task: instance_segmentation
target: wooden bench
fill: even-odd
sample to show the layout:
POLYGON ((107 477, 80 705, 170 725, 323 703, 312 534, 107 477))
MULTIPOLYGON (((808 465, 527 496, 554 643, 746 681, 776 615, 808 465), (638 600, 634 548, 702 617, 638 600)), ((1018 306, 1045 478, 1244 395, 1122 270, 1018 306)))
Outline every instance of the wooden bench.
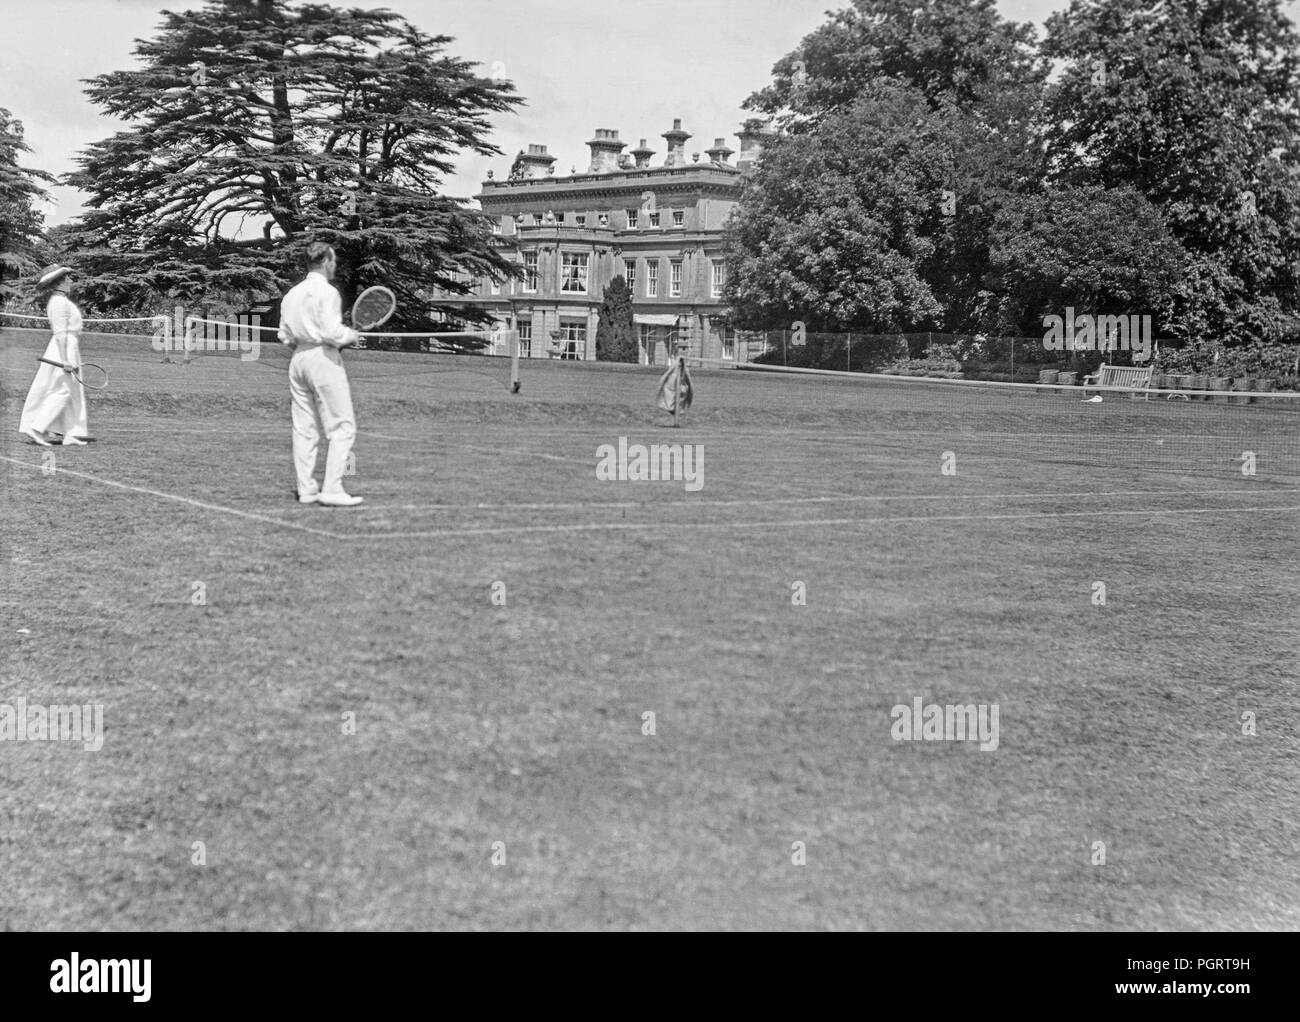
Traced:
POLYGON ((1085 375, 1083 382, 1084 387, 1091 386, 1101 388, 1109 387, 1140 388, 1144 392, 1140 395, 1131 393, 1130 398, 1148 400, 1152 371, 1152 367, 1131 367, 1115 366, 1103 364, 1095 374, 1085 375))

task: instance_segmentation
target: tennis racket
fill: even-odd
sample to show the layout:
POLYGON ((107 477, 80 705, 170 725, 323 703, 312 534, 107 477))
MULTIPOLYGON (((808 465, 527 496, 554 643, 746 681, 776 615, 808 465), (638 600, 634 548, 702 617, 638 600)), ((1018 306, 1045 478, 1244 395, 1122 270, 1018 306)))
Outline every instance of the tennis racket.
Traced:
POLYGON ((63 363, 39 356, 38 361, 72 373, 84 387, 94 390, 101 390, 106 387, 108 378, 107 371, 101 366, 94 363, 84 362, 80 365, 70 369, 63 363))
POLYGON ((388 321, 395 311, 397 302, 394 293, 385 286, 373 286, 366 289, 357 297, 352 308, 351 316, 354 329, 361 331, 373 330, 388 321))

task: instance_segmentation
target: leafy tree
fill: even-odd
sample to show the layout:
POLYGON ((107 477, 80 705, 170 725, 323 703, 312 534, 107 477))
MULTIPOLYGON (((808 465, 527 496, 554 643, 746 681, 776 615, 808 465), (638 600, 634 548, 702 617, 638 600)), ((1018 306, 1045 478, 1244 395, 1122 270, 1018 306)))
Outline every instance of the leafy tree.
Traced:
POLYGON ((1024 91, 988 92, 983 108, 977 110, 943 107, 946 132, 941 198, 932 199, 932 213, 927 230, 933 241, 933 250, 917 269, 942 307, 933 324, 916 322, 913 327, 960 333, 978 328, 986 312, 995 222, 1000 210, 1039 188, 1044 169, 1041 147, 1036 144, 1041 94, 1035 86, 1024 91))
POLYGON ((807 330, 863 330, 881 334, 904 324, 937 318, 943 310, 921 273, 921 264, 933 254, 940 210, 939 203, 951 137, 942 115, 931 110, 914 90, 884 87, 877 98, 864 98, 843 112, 830 115, 812 132, 778 138, 765 152, 760 166, 748 183, 724 234, 729 270, 725 293, 739 327, 760 329, 789 328, 792 320, 803 321, 807 330))
POLYGON ((1154 6, 1142 0, 1073 0, 1069 8, 1048 18, 1044 54, 1062 63, 1061 79, 1050 89, 1048 145, 1051 176, 1056 183, 1134 187, 1158 207, 1170 231, 1188 253, 1188 264, 1174 315, 1180 334, 1240 340, 1269 333, 1280 316, 1297 310, 1296 270, 1300 255, 1300 180, 1296 177, 1300 119, 1294 97, 1300 89, 1298 36, 1276 0, 1187 0, 1154 6))
POLYGON ((1185 0, 1153 6, 1144 0, 1073 0, 1068 10, 1049 18, 1047 41, 1036 52, 1032 28, 1002 21, 990 0, 855 0, 775 65, 773 85, 752 95, 746 105, 773 116, 782 132, 742 200, 732 236, 731 289, 743 326, 787 326, 792 318, 827 329, 1019 330, 1032 332, 1044 309, 1107 304, 1159 316, 1159 333, 1233 340, 1300 332, 1300 106, 1300 46, 1278 0, 1185 0), (878 182, 869 167, 884 157, 899 180, 878 182), (1046 86, 1043 68, 1050 59, 1062 70, 1058 81, 1046 86), (799 182, 802 199, 767 172, 799 182), (935 191, 943 194, 944 216, 935 216, 935 191), (914 120, 897 115, 912 100, 914 120))
POLYGON ((791 319, 803 319, 810 329, 884 331, 930 328, 958 332, 972 329, 984 310, 992 218, 1008 197, 1037 187, 1042 174, 1042 151, 1035 143, 1044 67, 1034 52, 1032 27, 1002 21, 991 0, 935 0, 920 4, 898 0, 857 0, 777 64, 775 84, 751 96, 746 105, 772 114, 784 130, 744 194, 729 240, 730 290, 740 322, 747 327, 788 326, 791 319))
POLYGON ((620 275, 614 277, 604 291, 595 338, 596 360, 635 363, 639 362, 639 349, 635 334, 633 311, 633 296, 624 277, 620 275))
POLYGON ((41 185, 55 182, 54 178, 45 172, 19 165, 21 153, 31 152, 25 141, 22 122, 14 118, 9 110, 0 107, 0 306, 26 294, 17 279, 27 277, 39 268, 43 253, 43 217, 34 204, 49 197, 41 185))
POLYGON ((1014 197, 997 212, 992 232, 991 272, 984 326, 986 332, 1016 336, 1041 335, 1043 315, 1064 315, 1067 305, 1080 315, 1152 315, 1155 329, 1167 321, 1176 300, 1185 254, 1166 228, 1159 210, 1134 189, 1089 186, 1014 197))
POLYGON ((998 13, 995 0, 852 0, 850 7, 830 14, 830 20, 807 36, 796 50, 781 59, 774 67, 775 82, 749 97, 745 107, 775 115, 789 110, 796 119, 817 120, 853 105, 861 96, 883 82, 914 88, 933 105, 950 104, 966 110, 984 105, 990 96, 1004 91, 1034 93, 1045 77, 1045 65, 1035 51, 1035 27, 1006 21, 998 13))
POLYGON ((344 299, 375 282, 389 285, 400 298, 394 328, 427 329, 438 306, 432 288, 465 295, 469 279, 485 275, 503 279, 517 272, 492 237, 488 218, 438 190, 459 151, 500 155, 486 139, 490 116, 520 103, 511 84, 475 75, 472 64, 444 52, 450 37, 426 35, 394 12, 272 0, 210 0, 200 10, 164 14, 156 37, 136 44, 141 67, 90 78, 86 94, 105 111, 132 125, 87 149, 70 181, 90 193, 90 211, 70 238, 80 257, 84 293, 101 304, 139 307, 157 296, 192 301, 222 296, 237 301, 274 296, 300 275, 299 256, 307 241, 327 240, 338 248, 344 299))

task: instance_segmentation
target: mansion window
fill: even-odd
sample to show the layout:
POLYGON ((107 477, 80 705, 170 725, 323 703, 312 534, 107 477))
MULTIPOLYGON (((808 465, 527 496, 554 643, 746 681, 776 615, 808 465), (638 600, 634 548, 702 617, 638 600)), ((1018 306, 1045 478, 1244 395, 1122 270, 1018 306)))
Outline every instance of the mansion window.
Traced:
POLYGON ((630 293, 635 294, 636 278, 636 259, 626 259, 623 261, 624 269, 624 276, 630 293))
POLYGON ((567 360, 580 360, 585 352, 586 334, 586 321, 571 321, 561 320, 560 327, 560 343, 561 347, 560 358, 567 360))
POLYGON ((718 331, 720 336, 721 344, 721 357, 726 360, 733 360, 735 357, 735 331, 721 326, 718 331))
POLYGON ((684 210, 674 210, 672 213, 673 225, 679 227, 684 225, 684 210))
POLYGON ((656 259, 647 260, 646 297, 658 297, 658 292, 659 265, 656 259))
POLYGON ((532 322, 520 322, 518 325, 518 339, 519 353, 521 358, 526 358, 531 357, 532 327, 532 322))
POLYGON ((524 253, 524 261, 525 277, 523 285, 523 292, 536 292, 538 285, 538 255, 536 251, 524 253))
POLYGON ((682 293, 682 260, 676 259, 670 261, 670 297, 680 297, 682 293))
POLYGON ((713 261, 711 264, 711 296, 715 298, 719 298, 723 296, 723 291, 726 281, 726 263, 719 261, 713 261))
POLYGON ((636 209, 630 209, 626 211, 627 219, 627 227, 630 229, 635 229, 638 227, 639 219, 639 211, 636 209))
POLYGON ((647 324, 639 324, 639 345, 642 364, 654 364, 654 355, 658 328, 647 324))
POLYGON ((563 253, 561 291, 567 293, 587 293, 588 261, 588 255, 580 253, 563 253))

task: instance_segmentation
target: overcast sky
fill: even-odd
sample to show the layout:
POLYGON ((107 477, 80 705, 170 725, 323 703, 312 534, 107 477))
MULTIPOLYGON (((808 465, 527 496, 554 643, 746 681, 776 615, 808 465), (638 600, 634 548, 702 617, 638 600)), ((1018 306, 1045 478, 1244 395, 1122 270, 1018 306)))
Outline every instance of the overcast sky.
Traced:
MULTIPOLYGON (((589 152, 585 145, 596 127, 617 129, 630 148, 645 136, 660 162, 666 145, 660 136, 677 116, 692 135, 687 152, 702 151, 721 135, 734 150, 745 97, 768 82, 772 65, 825 19, 827 10, 846 6, 838 0, 395 0, 356 6, 392 8, 429 34, 453 36, 450 53, 482 63, 484 75, 501 70, 528 102, 517 113, 496 118, 493 141, 506 155, 494 159, 466 157, 445 185, 448 195, 473 196, 489 168, 504 175, 514 154, 529 143, 545 143, 556 158, 556 174, 585 170, 589 152)), ((134 65, 133 40, 154 35, 162 8, 179 11, 203 6, 191 0, 0 0, 0 103, 24 123, 33 165, 59 175, 72 169, 79 149, 119 129, 115 120, 101 116, 82 93, 79 79, 134 65)), ((1038 23, 1068 0, 999 0, 1004 17, 1038 23)), ((49 224, 61 223, 80 212, 81 192, 59 186, 47 211, 49 224)), ((1294 19, 1299 2, 1288 5, 1294 19)))

